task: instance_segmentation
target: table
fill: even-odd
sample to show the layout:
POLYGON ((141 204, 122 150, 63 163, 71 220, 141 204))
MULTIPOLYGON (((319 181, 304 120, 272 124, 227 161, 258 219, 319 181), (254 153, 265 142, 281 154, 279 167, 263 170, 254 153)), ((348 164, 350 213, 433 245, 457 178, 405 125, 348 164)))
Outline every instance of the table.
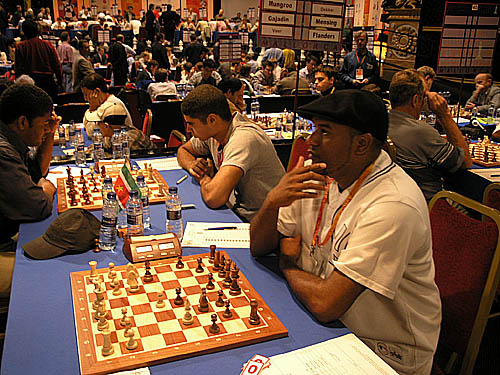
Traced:
MULTIPOLYGON (((79 374, 79 365, 70 288, 70 272, 88 269, 88 260, 96 259, 102 267, 112 261, 119 265, 127 263, 121 251, 67 255, 49 260, 39 261, 27 258, 22 249, 23 244, 41 235, 57 215, 57 201, 54 205, 52 216, 41 222, 21 225, 13 282, 2 364, 2 374, 79 374)), ((150 367, 151 374, 204 374, 208 373, 229 374, 239 374, 242 365, 256 353, 270 356, 307 346, 345 334, 350 331, 337 322, 328 327, 317 323, 292 294, 284 279, 267 269, 265 265, 267 258, 260 262, 252 258, 247 249, 225 249, 238 264, 244 274, 289 331, 289 337, 150 367)), ((202 201, 198 185, 189 178, 178 186, 183 203, 194 203, 197 208, 183 211, 184 226, 187 221, 230 222, 240 222, 230 209, 210 210, 202 201)), ((152 205, 151 209, 153 233, 164 233, 165 210, 164 205, 152 205)), ((161 172, 168 184, 172 184, 186 173, 181 170, 161 172)), ((186 255, 205 253, 208 249, 196 248, 183 248, 186 255)), ((123 241, 119 240, 117 249, 121 249, 123 241)), ((98 210, 95 216, 102 216, 98 210)))

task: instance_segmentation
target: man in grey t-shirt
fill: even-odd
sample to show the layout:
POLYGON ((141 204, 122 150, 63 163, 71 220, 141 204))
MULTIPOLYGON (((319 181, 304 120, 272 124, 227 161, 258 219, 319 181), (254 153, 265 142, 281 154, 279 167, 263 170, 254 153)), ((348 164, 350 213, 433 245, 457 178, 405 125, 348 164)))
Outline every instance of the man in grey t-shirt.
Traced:
POLYGON ((195 137, 179 148, 177 158, 180 165, 199 181, 203 199, 210 208, 217 208, 227 203, 244 220, 251 220, 261 206, 267 194, 280 180, 284 173, 284 169, 269 138, 261 128, 236 112, 233 117, 223 92, 211 85, 201 85, 185 98, 181 107, 188 129, 195 137), (206 158, 211 155, 212 159, 206 158))
POLYGON ((426 200, 430 201, 434 194, 443 189, 443 173, 448 172, 452 173, 461 168, 469 168, 472 163, 467 143, 450 114, 446 100, 435 92, 426 92, 422 77, 415 70, 404 70, 395 74, 390 84, 390 97, 392 108, 389 114, 389 127, 388 136, 393 141, 396 148, 396 161, 416 182, 424 194, 426 200), (423 121, 419 121, 418 118, 424 104, 424 97, 427 97, 430 109, 436 114, 447 136, 445 140, 433 127, 423 121))

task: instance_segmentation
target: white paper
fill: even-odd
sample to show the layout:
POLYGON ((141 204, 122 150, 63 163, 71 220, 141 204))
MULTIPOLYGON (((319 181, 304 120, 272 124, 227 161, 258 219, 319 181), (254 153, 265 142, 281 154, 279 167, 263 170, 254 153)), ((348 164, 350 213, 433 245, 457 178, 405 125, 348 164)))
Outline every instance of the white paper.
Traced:
POLYGON ((250 224, 246 223, 218 223, 196 222, 188 222, 185 229, 182 242, 182 246, 193 247, 208 247, 211 245, 216 245, 217 247, 240 248, 250 248, 250 236, 249 234, 250 224), (232 229, 207 230, 209 228, 236 228, 232 229))
MULTIPOLYGON (((46 178, 48 180, 54 184, 56 187, 57 185, 57 179, 67 177, 67 166, 57 166, 57 167, 50 169, 49 173, 46 178)), ((85 175, 91 172, 89 168, 71 167, 70 166, 71 171, 71 174, 75 177, 76 177, 80 176, 81 172, 82 169, 84 174, 85 175)))
POLYGON ((397 375, 397 373, 360 340, 352 333, 337 338, 287 353, 271 357, 271 365, 260 373, 263 375, 293 375, 297 374, 306 375, 397 375))
POLYGON ((144 368, 135 369, 133 370, 123 371, 111 374, 108 375, 150 375, 150 372, 148 367, 144 367, 144 368))
POLYGON ((182 169, 179 165, 176 157, 168 157, 170 158, 152 159, 144 161, 137 161, 137 163, 140 167, 141 169, 145 169, 145 164, 151 164, 152 168, 161 171, 169 170, 182 169))
POLYGON ((479 169, 469 169, 469 171, 478 175, 492 182, 500 182, 500 168, 481 168, 479 169))

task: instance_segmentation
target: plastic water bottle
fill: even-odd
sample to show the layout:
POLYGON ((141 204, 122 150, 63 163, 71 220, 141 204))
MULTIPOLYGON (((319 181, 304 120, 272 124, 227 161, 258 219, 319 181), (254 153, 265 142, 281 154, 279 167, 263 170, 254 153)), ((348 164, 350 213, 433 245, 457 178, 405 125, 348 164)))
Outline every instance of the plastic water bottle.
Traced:
POLYGON ((432 112, 431 111, 427 117, 427 121, 429 125, 434 126, 435 126, 436 122, 436 115, 432 112))
POLYGON ((488 114, 487 121, 489 125, 493 125, 495 122, 494 116, 495 114, 495 109, 493 105, 490 105, 489 109, 488 110, 488 114))
POLYGON ((183 227, 181 205, 182 205, 180 197, 178 195, 178 190, 176 186, 172 187, 169 187, 169 193, 166 200, 166 233, 175 233, 180 240, 182 240, 183 234, 183 227))
POLYGON ((71 148, 72 147, 76 147, 77 138, 76 135, 76 131, 73 120, 72 119, 69 123, 68 128, 69 140, 71 148))
POLYGON ((83 143, 80 143, 76 145, 75 152, 75 163, 77 167, 85 167, 87 166, 85 152, 85 148, 83 143))
POLYGON ((122 157, 122 144, 119 130, 114 130, 114 133, 111 139, 112 147, 113 159, 121 159, 122 157))
POLYGON ((97 127, 94 131, 93 137, 94 145, 93 150, 94 148, 94 162, 97 162, 96 163, 100 160, 104 159, 104 154, 103 137, 101 131, 97 127))
POLYGON ((251 108, 252 116, 253 119, 256 119, 258 114, 260 113, 260 104, 258 100, 259 99, 254 99, 251 104, 251 108))
POLYGON ((102 194, 103 200, 104 202, 107 197, 107 194, 110 192, 114 192, 112 180, 110 177, 106 177, 103 181, 102 194))
POLYGON ((118 210, 118 203, 116 199, 116 192, 107 192, 107 198, 104 200, 102 217, 99 238, 99 246, 101 250, 114 250, 116 246, 116 241, 117 229, 116 229, 118 210))
POLYGON ((419 120, 423 121, 427 121, 426 111, 425 113, 425 111, 421 111, 420 115, 419 120))
POLYGON ((276 123, 275 130, 275 138, 277 139, 281 139, 282 137, 282 128, 281 119, 278 119, 276 123))
POLYGON ((141 194, 141 198, 143 210, 143 221, 144 229, 149 229, 151 226, 151 222, 149 202, 149 189, 146 184, 144 176, 140 175, 137 178, 137 184, 140 190, 141 194))
POLYGON ((121 129, 120 135, 122 146, 122 157, 125 158, 130 159, 130 155, 129 138, 127 131, 127 129, 124 125, 121 129))
POLYGON ((127 231, 129 236, 138 235, 143 235, 144 230, 143 223, 143 218, 142 203, 139 197, 139 192, 136 190, 131 190, 129 194, 129 198, 127 204, 127 231))
POLYGON ((66 140, 65 129, 64 125, 60 124, 59 123, 58 130, 59 142, 59 146, 63 149, 67 147, 66 140))

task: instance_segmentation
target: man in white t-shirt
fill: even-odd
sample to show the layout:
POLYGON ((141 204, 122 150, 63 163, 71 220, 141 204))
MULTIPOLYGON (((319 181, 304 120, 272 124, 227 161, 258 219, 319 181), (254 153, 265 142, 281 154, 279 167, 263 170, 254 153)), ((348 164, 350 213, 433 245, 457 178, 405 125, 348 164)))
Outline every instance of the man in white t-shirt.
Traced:
POLYGON ((283 177, 279 184, 270 192, 251 224, 251 251, 253 256, 263 256, 279 249, 280 267, 292 290, 316 319, 324 323, 339 319, 385 361, 401 374, 429 374, 439 335, 441 316, 441 308, 439 292, 435 283, 430 223, 425 199, 415 182, 381 149, 387 135, 388 116, 383 102, 374 94, 358 90, 343 90, 324 97, 299 108, 299 114, 314 121, 317 128, 309 139, 312 164, 305 165, 302 156, 297 166, 283 177))

